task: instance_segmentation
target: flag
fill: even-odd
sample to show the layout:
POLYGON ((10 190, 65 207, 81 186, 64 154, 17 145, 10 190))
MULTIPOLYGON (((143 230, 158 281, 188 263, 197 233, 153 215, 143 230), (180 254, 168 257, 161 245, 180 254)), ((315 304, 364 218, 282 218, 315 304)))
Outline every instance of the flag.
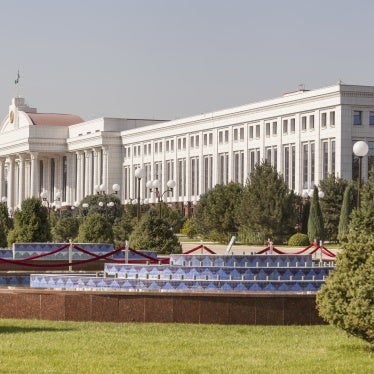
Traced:
POLYGON ((17 77, 15 81, 13 82, 16 84, 20 83, 19 82, 20 75, 18 70, 17 75, 17 77))

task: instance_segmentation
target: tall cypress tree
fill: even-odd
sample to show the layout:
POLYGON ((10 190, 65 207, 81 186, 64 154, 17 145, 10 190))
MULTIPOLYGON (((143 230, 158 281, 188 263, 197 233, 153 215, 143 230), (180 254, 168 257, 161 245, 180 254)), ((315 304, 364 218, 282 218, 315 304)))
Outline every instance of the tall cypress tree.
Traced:
POLYGON ((311 242, 315 240, 324 240, 324 233, 323 218, 321 209, 319 201, 318 190, 317 186, 314 186, 313 195, 311 202, 310 211, 308 221, 308 235, 311 242))
POLYGON ((357 192, 353 183, 349 183, 345 190, 341 210, 338 229, 338 237, 339 241, 346 241, 347 237, 349 223, 351 214, 356 205, 357 197, 357 192))

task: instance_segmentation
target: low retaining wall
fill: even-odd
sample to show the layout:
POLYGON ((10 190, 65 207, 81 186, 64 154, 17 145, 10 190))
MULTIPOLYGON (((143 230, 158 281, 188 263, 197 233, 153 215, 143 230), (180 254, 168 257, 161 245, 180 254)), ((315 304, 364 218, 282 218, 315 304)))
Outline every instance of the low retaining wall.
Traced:
POLYGON ((188 323, 217 324, 277 325, 306 325, 323 324, 323 320, 318 315, 316 308, 314 294, 251 294, 193 293, 111 292, 86 291, 22 290, 2 289, 0 293, 0 318, 55 320, 68 321, 130 322, 188 323))

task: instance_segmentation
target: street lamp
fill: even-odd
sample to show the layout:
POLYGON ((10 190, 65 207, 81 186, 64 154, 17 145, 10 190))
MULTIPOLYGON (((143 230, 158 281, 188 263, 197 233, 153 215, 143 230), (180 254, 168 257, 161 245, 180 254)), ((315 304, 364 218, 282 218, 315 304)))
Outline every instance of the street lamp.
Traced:
POLYGON ((357 141, 353 146, 353 152, 359 159, 359 168, 358 185, 357 206, 358 210, 360 207, 360 196, 362 184, 362 158, 367 155, 369 149, 368 144, 364 141, 357 141))
POLYGON ((148 181, 146 185, 150 190, 150 191, 155 193, 159 204, 159 216, 161 219, 162 213, 162 208, 163 196, 169 192, 172 192, 176 185, 176 182, 173 180, 169 180, 167 183, 167 188, 165 191, 161 192, 160 193, 161 183, 158 179, 152 181, 148 181))
POLYGON ((137 180, 137 219, 139 222, 140 218, 140 189, 141 179, 144 178, 146 173, 144 169, 140 167, 135 170, 135 177, 137 180))
MULTIPOLYGON (((105 193, 106 187, 103 183, 99 185, 95 185, 94 190, 97 194, 101 194, 106 195, 106 191, 105 193)), ((113 184, 112 189, 113 190, 113 194, 118 194, 118 193, 120 189, 120 185, 118 184, 113 184)))

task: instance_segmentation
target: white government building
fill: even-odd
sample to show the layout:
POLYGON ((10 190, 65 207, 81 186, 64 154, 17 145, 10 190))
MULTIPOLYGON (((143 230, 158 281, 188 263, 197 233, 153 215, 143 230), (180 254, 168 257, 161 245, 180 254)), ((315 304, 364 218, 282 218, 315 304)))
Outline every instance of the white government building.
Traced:
POLYGON ((354 165, 352 147, 357 140, 365 140, 369 146, 368 156, 363 157, 363 177, 367 178, 369 168, 374 162, 374 86, 369 86, 339 84, 314 90, 300 89, 277 98, 223 110, 170 121, 135 119, 100 118, 86 122, 77 115, 38 113, 36 109, 28 106, 22 97, 14 98, 0 128, 0 196, 10 209, 19 208, 24 199, 33 196, 39 196, 43 191, 50 203, 59 200, 62 205, 71 206, 78 203, 87 195, 96 193, 99 185, 106 193, 113 193, 111 185, 120 185, 119 196, 124 205, 139 197, 143 201, 156 202, 158 197, 147 186, 147 181, 160 180, 159 192, 166 192, 168 180, 175 180, 175 187, 172 193, 164 193, 164 201, 177 204, 182 208, 198 200, 199 196, 215 186, 233 181, 244 184, 256 163, 266 159, 282 174, 289 187, 298 193, 308 192, 330 173, 350 180, 358 173, 354 165), (141 179, 134 174, 139 167, 145 172, 141 179))

